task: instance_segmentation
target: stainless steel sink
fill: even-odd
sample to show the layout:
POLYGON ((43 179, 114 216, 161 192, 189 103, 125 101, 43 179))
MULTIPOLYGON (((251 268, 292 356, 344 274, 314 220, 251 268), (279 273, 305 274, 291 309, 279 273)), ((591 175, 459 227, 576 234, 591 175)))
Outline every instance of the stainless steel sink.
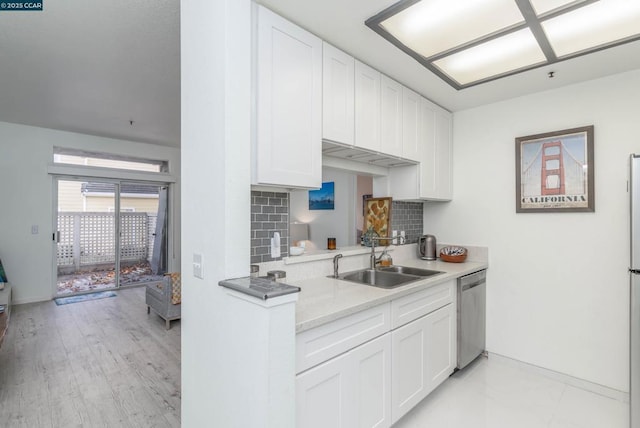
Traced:
POLYGON ((398 266, 375 269, 367 269, 339 274, 338 279, 344 280, 377 287, 389 289, 408 284, 412 282, 417 281, 429 276, 441 273, 443 272, 398 266))
POLYGON ((339 275, 339 279, 360 283, 361 284, 370 285, 383 288, 393 288, 414 281, 421 279, 422 278, 412 275, 408 275, 391 272, 385 272, 378 270, 365 269, 367 270, 357 271, 339 275))
POLYGON ((390 266, 388 267, 383 267, 379 268, 380 271, 387 272, 394 272, 403 274, 414 275, 422 277, 426 277, 444 273, 440 271, 424 269, 411 267, 401 266, 390 266))

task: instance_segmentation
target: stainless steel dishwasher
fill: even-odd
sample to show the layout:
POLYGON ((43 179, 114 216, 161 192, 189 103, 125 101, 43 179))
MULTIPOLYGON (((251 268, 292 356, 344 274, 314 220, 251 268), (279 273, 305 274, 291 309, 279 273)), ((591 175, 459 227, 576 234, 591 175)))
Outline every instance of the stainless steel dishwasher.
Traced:
POLYGON ((482 353, 485 349, 486 325, 486 270, 482 270, 477 272, 458 278, 457 287, 457 368, 462 369, 482 353))

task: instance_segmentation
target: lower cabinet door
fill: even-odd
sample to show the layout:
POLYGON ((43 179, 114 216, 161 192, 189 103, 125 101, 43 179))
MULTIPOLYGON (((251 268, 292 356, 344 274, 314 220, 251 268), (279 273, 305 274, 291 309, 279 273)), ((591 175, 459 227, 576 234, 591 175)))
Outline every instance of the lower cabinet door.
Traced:
POLYGON ((390 406, 391 392, 391 335, 387 333, 348 352, 332 359, 298 375, 296 379, 296 428, 309 428, 313 427, 324 428, 340 427, 345 428, 382 428, 391 426, 391 410, 390 406))
POLYGON ((456 365, 456 308, 452 303, 440 309, 433 312, 425 317, 427 321, 427 335, 429 339, 426 354, 427 361, 426 370, 428 393, 432 391, 449 377, 454 370, 456 365))
POLYGON ((356 410, 354 427, 363 428, 382 428, 391 426, 391 334, 389 333, 362 345, 352 351, 351 359, 355 367, 354 373, 356 374, 355 385, 356 389, 354 397, 356 401, 353 409, 356 410))
POLYGON ((426 359, 428 322, 424 316, 391 332, 393 353, 392 368, 392 423, 396 422, 428 394, 426 359))
POLYGON ((309 370, 300 374, 296 378, 296 428, 317 428, 340 427, 347 428, 351 426, 353 409, 352 405, 353 401, 350 390, 353 390, 349 377, 353 377, 348 353, 336 357, 309 370))
POLYGON ((450 375, 455 367, 456 314, 454 304, 449 304, 393 331, 392 332, 392 351, 393 355, 392 366, 392 423, 397 421, 423 399, 450 375))

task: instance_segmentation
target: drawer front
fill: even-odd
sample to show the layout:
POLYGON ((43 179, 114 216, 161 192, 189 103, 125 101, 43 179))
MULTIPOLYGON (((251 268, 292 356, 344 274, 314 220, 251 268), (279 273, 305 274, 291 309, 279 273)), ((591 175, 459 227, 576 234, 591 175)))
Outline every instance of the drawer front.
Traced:
POLYGON ((453 280, 448 282, 442 283, 412 294, 402 297, 391 302, 391 319, 392 329, 399 327, 442 307, 454 301, 456 282, 453 280))
POLYGON ((330 359, 355 347, 387 332, 391 329, 390 304, 387 303, 331 322, 303 332, 296 336, 296 373, 299 373, 330 359))

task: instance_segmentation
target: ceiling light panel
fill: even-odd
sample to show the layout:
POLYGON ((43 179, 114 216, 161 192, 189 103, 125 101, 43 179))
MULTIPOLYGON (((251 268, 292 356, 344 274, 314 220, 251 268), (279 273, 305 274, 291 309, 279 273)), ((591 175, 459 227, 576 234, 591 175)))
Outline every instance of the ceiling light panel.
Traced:
POLYGON ((537 15, 540 15, 573 3, 576 3, 575 0, 529 0, 534 9, 537 15))
POLYGON ((640 2, 636 0, 601 0, 546 21, 542 22, 542 26, 556 54, 560 57, 609 44, 632 37, 638 37, 640 28, 640 2))
POLYGON ((380 24, 384 29, 406 46, 426 58, 459 46, 496 32, 524 22, 524 19, 514 0, 422 0, 410 6, 398 13, 384 20, 380 24))
POLYGON ((441 70, 460 85, 465 85, 545 62, 546 58, 530 30, 527 28, 489 41, 433 62, 435 66, 441 70))

